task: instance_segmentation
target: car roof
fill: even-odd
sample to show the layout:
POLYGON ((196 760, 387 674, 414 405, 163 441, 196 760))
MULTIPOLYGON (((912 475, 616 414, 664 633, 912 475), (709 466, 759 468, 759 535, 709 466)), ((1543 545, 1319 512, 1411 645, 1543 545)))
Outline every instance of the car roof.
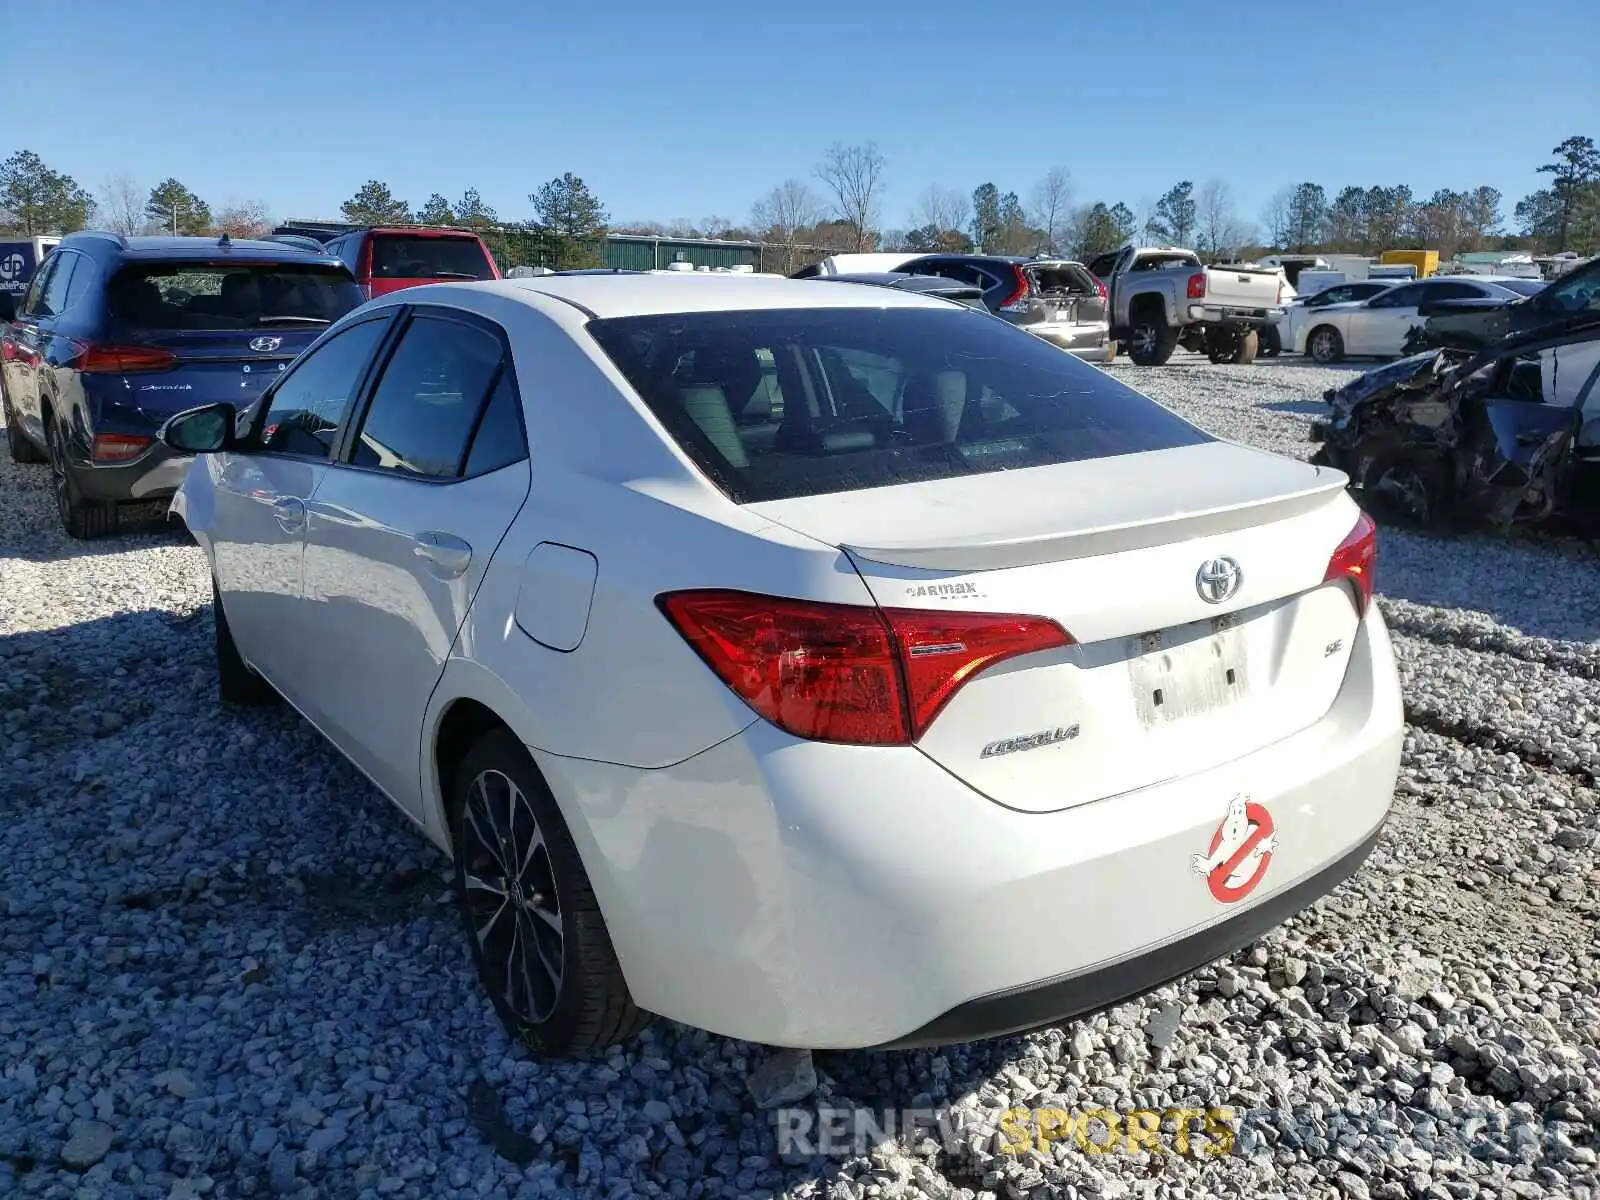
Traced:
POLYGON ((134 260, 202 260, 237 259, 241 261, 278 261, 295 260, 310 263, 337 264, 338 258, 289 243, 247 239, 230 240, 226 243, 212 237, 137 236, 120 238, 116 235, 102 233, 76 236, 97 236, 119 242, 122 256, 134 260))
POLYGON ((447 227, 393 225, 391 226, 377 226, 352 232, 388 235, 398 235, 477 240, 479 235, 475 232, 470 230, 447 227))
POLYGON ((490 292, 527 303, 536 295, 553 297, 579 308, 595 318, 740 310, 831 307, 948 309, 947 301, 898 288, 840 288, 824 293, 811 280, 697 273, 633 274, 590 276, 555 275, 430 286, 442 300, 447 292, 458 289, 490 292))

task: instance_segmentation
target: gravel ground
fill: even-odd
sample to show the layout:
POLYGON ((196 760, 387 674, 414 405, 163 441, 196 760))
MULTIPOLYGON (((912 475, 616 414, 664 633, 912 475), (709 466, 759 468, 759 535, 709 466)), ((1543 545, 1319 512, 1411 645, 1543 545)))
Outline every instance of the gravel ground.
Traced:
MULTIPOLYGON (((875 1113, 887 1106, 939 1109, 946 1137, 899 1136, 856 1158, 786 1159, 745 1085, 759 1049, 662 1023, 626 1049, 579 1063, 543 1064, 507 1042, 479 994, 444 887, 443 860, 297 717, 224 712, 215 701, 208 580, 199 551, 168 534, 122 537, 85 550, 59 536, 40 469, 2 462, 0 477, 0 863, 0 1193, 59 1196, 296 1195, 1006 1197, 1520 1197, 1580 1195, 1596 1187, 1600 1113, 1600 749, 1600 558, 1592 548, 1531 540, 1444 540, 1384 531, 1379 584, 1401 657, 1411 724, 1394 818, 1366 870, 1312 910, 1238 957, 1090 1020, 1003 1042, 928 1052, 817 1055, 818 1104, 875 1113), (1231 1154, 1152 1152, 1089 1153, 1072 1138, 1019 1155, 1000 1152, 1000 1115, 1012 1106, 1128 1110, 1213 1106, 1237 1110, 1231 1154), (487 1098, 500 1099, 525 1165, 500 1157, 484 1136, 487 1098)), ((1231 368, 1180 353, 1167 368, 1110 368, 1218 434, 1301 456, 1314 398, 1352 374, 1281 360, 1231 368)))

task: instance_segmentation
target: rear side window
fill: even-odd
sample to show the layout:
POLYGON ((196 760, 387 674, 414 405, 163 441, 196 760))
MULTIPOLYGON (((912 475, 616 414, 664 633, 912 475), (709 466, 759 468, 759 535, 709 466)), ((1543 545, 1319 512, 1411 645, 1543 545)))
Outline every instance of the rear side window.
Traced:
POLYGON ((463 474, 469 477, 485 474, 528 458, 528 453, 517 394, 512 382, 512 373, 508 368, 502 371, 475 433, 463 474))
POLYGON ((359 288, 349 272, 337 266, 298 262, 141 262, 126 266, 113 277, 107 290, 111 316, 128 330, 230 330, 264 328, 313 328, 333 323, 364 301, 359 288))
POLYGON ((459 474, 481 410, 502 370, 503 349, 499 339, 481 328, 421 314, 407 326, 376 387, 351 455, 354 465, 387 469, 406 474, 449 479, 459 474))
POLYGON ((383 234, 372 237, 372 276, 377 278, 486 280, 495 277, 479 241, 473 239, 383 234))
POLYGON ((1208 442, 1213 439, 1156 403, 1024 331, 972 311, 933 309, 830 309, 810 308, 644 316, 590 321, 588 330, 687 454, 737 503, 751 503, 1122 455, 1208 442))
POLYGON ((66 311, 68 294, 71 280, 80 260, 80 255, 68 252, 57 252, 52 256, 55 266, 44 283, 43 289, 38 299, 36 313, 42 317, 50 317, 59 315, 66 311))

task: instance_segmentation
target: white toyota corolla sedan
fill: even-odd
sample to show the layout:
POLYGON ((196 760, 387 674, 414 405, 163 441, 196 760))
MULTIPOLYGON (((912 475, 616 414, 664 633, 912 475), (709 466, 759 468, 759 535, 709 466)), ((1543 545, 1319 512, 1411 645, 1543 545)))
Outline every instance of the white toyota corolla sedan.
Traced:
POLYGON ((952 1043, 1036 1027, 1136 995, 1247 944, 1355 872, 1375 842, 1390 805, 1404 726, 1392 646, 1372 597, 1375 537, 1338 474, 1212 438, 1098 369, 984 312, 904 291, 767 279, 619 274, 424 286, 369 303, 334 325, 246 411, 211 405, 172 419, 164 438, 198 458, 174 503, 214 570, 220 690, 232 703, 286 697, 451 857, 480 979, 505 1023, 536 1049, 571 1052, 627 1037, 655 1014, 746 1040, 819 1049, 952 1043))

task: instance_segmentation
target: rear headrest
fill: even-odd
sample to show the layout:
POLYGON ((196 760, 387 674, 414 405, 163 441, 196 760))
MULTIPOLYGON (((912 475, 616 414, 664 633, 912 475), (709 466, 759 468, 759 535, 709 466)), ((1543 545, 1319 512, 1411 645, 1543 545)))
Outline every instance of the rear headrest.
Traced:
POLYGON ((748 466, 748 460, 744 446, 739 437, 727 399, 720 387, 706 384, 698 384, 679 389, 679 394, 685 414, 732 466, 742 468, 748 466))

